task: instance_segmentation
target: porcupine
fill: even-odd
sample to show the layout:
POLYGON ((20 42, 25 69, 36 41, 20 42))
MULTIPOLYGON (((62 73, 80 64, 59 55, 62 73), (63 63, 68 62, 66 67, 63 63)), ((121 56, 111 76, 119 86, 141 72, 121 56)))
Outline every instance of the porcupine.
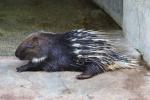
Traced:
POLYGON ((130 68, 135 67, 138 63, 138 59, 128 56, 130 55, 125 55, 118 51, 117 47, 114 43, 119 41, 117 40, 113 40, 109 39, 107 34, 103 34, 103 33, 90 30, 85 30, 79 29, 81 30, 75 30, 61 34, 57 34, 52 32, 48 32, 40 31, 31 33, 18 47, 15 53, 16 57, 17 57, 21 60, 30 60, 27 64, 17 68, 17 72, 32 71, 45 71, 49 72, 64 71, 79 71, 83 72, 79 75, 77 75, 77 79, 85 79, 90 78, 98 74, 113 70, 124 68, 130 68))

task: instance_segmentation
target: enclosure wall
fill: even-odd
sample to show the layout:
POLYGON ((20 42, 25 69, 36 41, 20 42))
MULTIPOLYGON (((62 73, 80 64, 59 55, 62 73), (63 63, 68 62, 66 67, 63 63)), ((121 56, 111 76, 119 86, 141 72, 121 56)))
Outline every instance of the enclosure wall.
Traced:
POLYGON ((150 29, 150 0, 92 0, 96 3, 108 13, 123 29, 125 36, 135 48, 139 50, 143 55, 144 58, 148 63, 150 65, 150 29))
POLYGON ((129 41, 138 49, 140 50, 143 55, 144 58, 148 63, 150 66, 150 0, 124 0, 124 8, 123 25, 124 33, 126 33, 126 36, 129 41))
POLYGON ((93 1, 106 11, 120 26, 122 26, 122 22, 123 12, 123 0, 93 0, 93 1))

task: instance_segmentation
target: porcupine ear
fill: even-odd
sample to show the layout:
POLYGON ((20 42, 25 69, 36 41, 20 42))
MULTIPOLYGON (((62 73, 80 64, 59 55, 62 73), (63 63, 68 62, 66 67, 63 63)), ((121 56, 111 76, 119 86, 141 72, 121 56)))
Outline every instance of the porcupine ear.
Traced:
POLYGON ((38 42, 38 37, 33 37, 32 41, 34 42, 38 42))
POLYGON ((33 37, 32 40, 32 44, 35 46, 39 44, 39 38, 37 37, 33 37))

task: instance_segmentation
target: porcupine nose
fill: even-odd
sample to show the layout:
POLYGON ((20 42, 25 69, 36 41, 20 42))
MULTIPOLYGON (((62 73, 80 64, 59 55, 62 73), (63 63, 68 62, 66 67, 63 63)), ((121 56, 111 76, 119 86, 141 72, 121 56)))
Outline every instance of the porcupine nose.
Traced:
POLYGON ((15 56, 21 60, 25 59, 24 58, 24 57, 25 56, 21 55, 21 51, 17 49, 15 52, 15 56))
POLYGON ((15 52, 15 55, 18 59, 19 57, 19 53, 17 49, 15 52))
POLYGON ((16 50, 15 55, 16 57, 20 59, 20 55, 19 57, 20 54, 18 50, 16 50))

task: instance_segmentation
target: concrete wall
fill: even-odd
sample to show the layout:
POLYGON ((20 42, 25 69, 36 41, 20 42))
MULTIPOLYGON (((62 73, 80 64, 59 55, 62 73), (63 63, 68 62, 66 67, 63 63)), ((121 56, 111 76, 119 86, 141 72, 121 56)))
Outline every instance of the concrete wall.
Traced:
POLYGON ((144 58, 148 63, 150 65, 150 30, 150 0, 92 0, 95 2, 102 8, 111 16, 112 16, 119 25, 122 26, 122 27, 124 31, 125 37, 129 40, 132 45, 142 53, 144 58))
POLYGON ((126 36, 129 41, 135 46, 135 48, 139 49, 143 55, 144 58, 148 63, 150 66, 150 0, 124 0, 124 8, 123 25, 124 33, 126 33, 126 36))
POLYGON ((122 26, 122 22, 123 12, 123 0, 92 0, 96 3, 108 13, 120 26, 122 26))

